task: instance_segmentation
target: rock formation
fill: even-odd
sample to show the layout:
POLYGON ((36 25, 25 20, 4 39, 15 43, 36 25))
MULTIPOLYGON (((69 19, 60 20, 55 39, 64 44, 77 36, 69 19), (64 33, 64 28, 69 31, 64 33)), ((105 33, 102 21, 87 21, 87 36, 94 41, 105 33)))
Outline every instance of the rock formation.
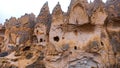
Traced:
POLYGON ((67 12, 63 12, 59 3, 58 1, 58 3, 53 10, 52 15, 49 11, 49 9, 48 2, 45 3, 42 8, 39 15, 36 18, 33 13, 29 14, 26 14, 17 19, 15 17, 11 17, 10 19, 6 21, 4 25, 0 25, 0 67, 3 68, 119 68, 120 66, 120 22, 120 10, 119 12, 120 6, 120 1, 118 0, 109 0, 105 3, 102 2, 102 0, 96 0, 92 3, 88 3, 87 0, 71 0, 71 2, 67 12))
POLYGON ((0 53, 2 51, 1 48, 3 47, 2 43, 3 45, 4 39, 5 27, 1 24, 0 23, 0 53))

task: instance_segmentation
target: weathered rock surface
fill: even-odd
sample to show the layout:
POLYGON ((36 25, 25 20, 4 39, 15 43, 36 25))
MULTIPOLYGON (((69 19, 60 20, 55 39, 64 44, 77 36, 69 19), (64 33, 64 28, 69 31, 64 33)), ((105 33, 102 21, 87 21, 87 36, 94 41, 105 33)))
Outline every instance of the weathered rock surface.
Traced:
POLYGON ((71 3, 67 12, 63 12, 61 8, 61 5, 58 3, 53 10, 52 14, 50 14, 49 9, 49 8, 47 1, 43 6, 41 10, 39 15, 35 19, 35 15, 31 13, 32 14, 26 14, 17 19, 15 17, 11 17, 10 19, 6 21, 4 25, 0 25, 0 67, 3 68, 119 68, 120 66, 120 22, 120 1, 118 0, 108 0, 107 3, 103 3, 102 0, 96 0, 92 3, 88 3, 87 0, 71 0, 71 3))

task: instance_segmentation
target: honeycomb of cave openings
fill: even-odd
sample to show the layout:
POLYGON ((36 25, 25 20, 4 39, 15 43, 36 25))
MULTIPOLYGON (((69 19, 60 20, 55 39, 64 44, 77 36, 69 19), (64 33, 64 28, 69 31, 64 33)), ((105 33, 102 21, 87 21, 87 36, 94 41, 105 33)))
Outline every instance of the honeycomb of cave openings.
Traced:
POLYGON ((47 2, 44 4, 38 16, 36 18, 33 13, 24 15, 19 18, 12 17, 6 21, 4 25, 0 25, 0 68, 120 68, 120 0, 109 0, 105 3, 102 2, 102 0, 95 0, 94 2, 88 3, 87 0, 71 0, 71 2, 67 12, 63 12, 61 8, 61 5, 58 3, 53 10, 51 14, 49 11, 49 7, 47 2))

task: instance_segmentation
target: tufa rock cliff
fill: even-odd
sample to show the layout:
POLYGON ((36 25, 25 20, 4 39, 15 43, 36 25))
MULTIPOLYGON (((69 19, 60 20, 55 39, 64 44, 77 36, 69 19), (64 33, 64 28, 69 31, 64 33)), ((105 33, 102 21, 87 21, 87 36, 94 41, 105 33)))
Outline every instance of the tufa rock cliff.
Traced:
POLYGON ((36 18, 34 14, 26 14, 17 19, 18 18, 12 17, 6 21, 4 25, 0 25, 0 67, 3 68, 119 68, 120 66, 120 13, 120 1, 118 0, 109 0, 105 3, 102 2, 102 0, 95 0, 94 2, 88 3, 87 0, 71 0, 71 2, 67 12, 63 12, 59 3, 54 8, 52 13, 49 12, 49 7, 47 2, 44 4, 39 14, 36 18))

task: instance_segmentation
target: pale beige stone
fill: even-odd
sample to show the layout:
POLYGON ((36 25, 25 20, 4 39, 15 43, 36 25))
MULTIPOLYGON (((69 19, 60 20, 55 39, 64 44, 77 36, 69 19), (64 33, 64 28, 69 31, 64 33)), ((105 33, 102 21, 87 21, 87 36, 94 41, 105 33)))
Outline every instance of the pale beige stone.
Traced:
POLYGON ((31 13, 32 14, 26 14, 17 19, 14 17, 12 17, 8 20, 6 20, 5 25, 0 25, 0 67, 3 68, 9 68, 13 67, 24 68, 32 68, 30 67, 39 68, 119 68, 120 66, 120 36, 120 27, 119 18, 120 20, 119 13, 119 5, 120 1, 116 0, 110 0, 106 2, 108 3, 103 3, 102 0, 96 0, 92 3, 88 3, 87 0, 71 0, 71 2, 67 12, 63 12, 59 3, 54 8, 52 13, 49 12, 49 7, 47 2, 45 3, 41 9, 40 14, 35 19, 35 15, 31 13))

